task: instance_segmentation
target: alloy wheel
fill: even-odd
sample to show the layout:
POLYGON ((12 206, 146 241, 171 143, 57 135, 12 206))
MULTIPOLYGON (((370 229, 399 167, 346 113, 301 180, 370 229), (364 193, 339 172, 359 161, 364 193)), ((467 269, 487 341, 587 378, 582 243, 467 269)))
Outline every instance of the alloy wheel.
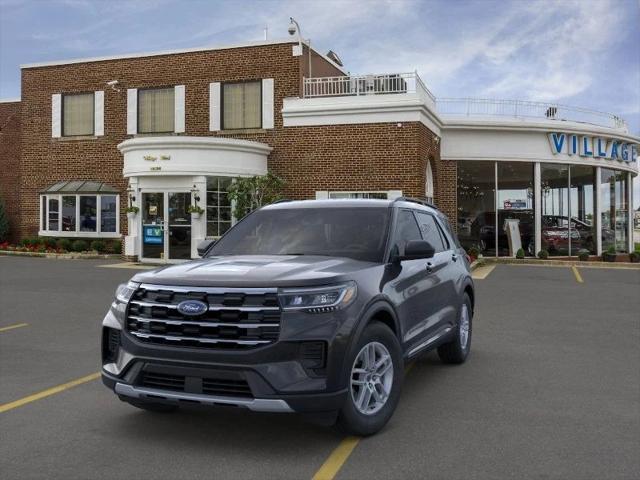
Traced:
POLYGON ((386 403, 389 397, 393 383, 393 363, 391 355, 388 350, 381 342, 370 342, 361 349, 354 362, 351 373, 351 394, 354 405, 359 412, 366 415, 372 415, 378 412, 386 403))

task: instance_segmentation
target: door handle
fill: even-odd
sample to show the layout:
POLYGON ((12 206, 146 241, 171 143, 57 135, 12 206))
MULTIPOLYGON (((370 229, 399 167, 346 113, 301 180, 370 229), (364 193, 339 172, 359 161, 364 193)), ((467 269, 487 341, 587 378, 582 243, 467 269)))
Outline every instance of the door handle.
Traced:
POLYGON ((454 252, 452 255, 452 259, 454 262, 457 261, 458 257, 454 252))
POLYGON ((426 266, 426 270, 429 274, 430 273, 433 271, 433 264, 430 262, 428 262, 426 266))

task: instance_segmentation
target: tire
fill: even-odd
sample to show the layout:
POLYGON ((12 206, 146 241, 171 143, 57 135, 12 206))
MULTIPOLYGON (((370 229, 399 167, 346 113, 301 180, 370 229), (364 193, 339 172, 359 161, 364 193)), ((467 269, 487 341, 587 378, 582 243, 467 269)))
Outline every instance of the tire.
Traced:
POLYGON ((165 404, 148 402, 136 400, 126 400, 126 402, 135 407, 144 410, 151 412, 158 413, 170 413, 174 412, 178 410, 178 406, 174 405, 169 405, 165 404))
POLYGON ((460 364, 464 362, 469 354, 471 345, 472 333, 472 323, 473 311, 471 301, 469 295, 465 292, 458 314, 458 321, 455 330, 455 335, 451 341, 438 347, 438 354, 442 362, 449 364, 460 364), (469 325, 465 336, 464 327, 465 324, 469 325), (467 322, 463 321, 463 315, 467 315, 467 322))
POLYGON ((346 362, 348 394, 344 405, 338 414, 337 427, 348 435, 366 436, 371 435, 381 430, 391 417, 398 403, 404 375, 404 367, 401 349, 398 339, 388 326, 373 320, 365 329, 353 348, 346 362), (380 362, 386 354, 389 358, 374 374, 370 373, 364 364, 364 358, 370 358, 373 350, 374 362, 380 362), (368 413, 363 413, 362 405, 368 413), (388 395, 383 394, 384 390, 388 391, 388 395), (356 404, 359 400, 361 407, 356 404), (363 382, 361 385, 354 382, 363 382), (376 374, 383 371, 382 375, 376 374), (378 400, 383 397, 383 402, 378 400))

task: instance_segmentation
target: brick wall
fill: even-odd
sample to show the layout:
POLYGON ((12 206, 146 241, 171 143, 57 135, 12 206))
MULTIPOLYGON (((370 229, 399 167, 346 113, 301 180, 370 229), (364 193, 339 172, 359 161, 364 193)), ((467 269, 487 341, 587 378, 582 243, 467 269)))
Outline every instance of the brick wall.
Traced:
POLYGON ((21 106, 20 102, 1 102, 0 107, 0 195, 4 201, 9 220, 10 234, 10 240, 16 240, 18 231, 19 193, 20 165, 20 143, 21 127, 20 110, 21 106))

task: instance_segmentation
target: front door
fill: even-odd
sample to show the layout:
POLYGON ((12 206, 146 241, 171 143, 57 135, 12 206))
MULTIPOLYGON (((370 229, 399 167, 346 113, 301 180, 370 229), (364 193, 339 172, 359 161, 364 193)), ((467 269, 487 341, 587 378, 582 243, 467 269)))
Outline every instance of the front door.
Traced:
POLYGON ((191 259, 191 217, 187 210, 191 200, 191 194, 187 192, 142 192, 141 260, 152 262, 167 262, 191 259))

